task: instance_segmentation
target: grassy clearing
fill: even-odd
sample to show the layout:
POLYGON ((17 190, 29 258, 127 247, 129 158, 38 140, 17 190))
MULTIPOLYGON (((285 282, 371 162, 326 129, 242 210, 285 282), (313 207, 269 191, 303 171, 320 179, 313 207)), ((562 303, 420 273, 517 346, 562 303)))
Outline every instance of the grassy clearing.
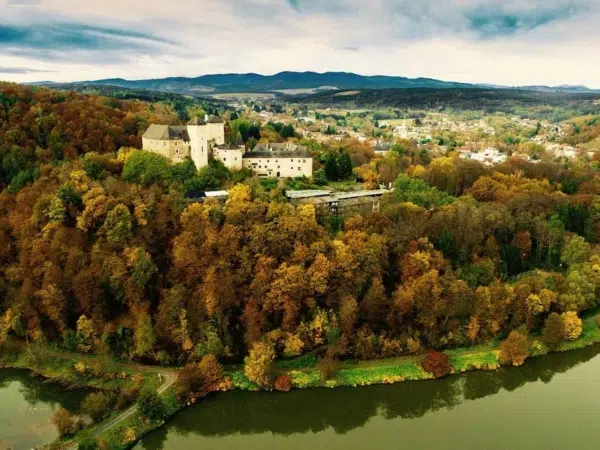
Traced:
POLYGON ((106 390, 118 390, 137 386, 146 385, 156 389, 161 383, 154 374, 145 374, 133 369, 120 366, 105 358, 93 358, 83 355, 77 359, 71 354, 62 356, 58 354, 33 345, 30 349, 10 343, 4 343, 0 349, 0 366, 30 370, 46 378, 51 379, 72 388, 92 388, 106 390))

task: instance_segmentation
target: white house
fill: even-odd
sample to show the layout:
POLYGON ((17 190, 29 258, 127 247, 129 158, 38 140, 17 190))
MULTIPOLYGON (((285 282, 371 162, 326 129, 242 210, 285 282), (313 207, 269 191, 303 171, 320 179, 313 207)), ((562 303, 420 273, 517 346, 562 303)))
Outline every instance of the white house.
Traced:
POLYGON ((306 147, 290 143, 270 143, 266 144, 258 144, 252 151, 246 152, 243 156, 243 167, 250 169, 260 177, 290 178, 301 177, 311 177, 313 173, 313 163, 312 158, 306 147))

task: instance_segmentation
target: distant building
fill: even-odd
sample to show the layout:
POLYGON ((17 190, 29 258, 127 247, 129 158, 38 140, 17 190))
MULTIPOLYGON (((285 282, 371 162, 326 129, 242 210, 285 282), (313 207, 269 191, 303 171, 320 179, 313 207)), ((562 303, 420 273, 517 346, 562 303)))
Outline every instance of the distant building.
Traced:
POLYGON ((497 149, 493 147, 490 147, 480 152, 475 152, 469 151, 459 150, 459 157, 463 159, 469 159, 477 161, 487 166, 492 166, 496 164, 501 164, 507 160, 507 155, 503 154, 497 149))
POLYGON ((246 152, 243 156, 243 167, 250 169, 260 177, 288 178, 303 177, 311 177, 313 173, 313 162, 310 154, 306 147, 290 143, 270 143, 266 144, 258 144, 252 151, 246 152))
POLYGON ((382 155, 387 155, 392 148, 394 147, 394 143, 392 142, 383 142, 377 141, 374 147, 374 150, 375 154, 382 155))
POLYGON ((286 196, 290 202, 295 206, 302 204, 310 204, 314 206, 317 215, 322 216, 331 215, 348 217, 354 214, 367 214, 379 211, 382 197, 385 193, 392 192, 389 190, 381 189, 379 190, 366 190, 346 192, 341 192, 320 190, 287 191, 286 196))

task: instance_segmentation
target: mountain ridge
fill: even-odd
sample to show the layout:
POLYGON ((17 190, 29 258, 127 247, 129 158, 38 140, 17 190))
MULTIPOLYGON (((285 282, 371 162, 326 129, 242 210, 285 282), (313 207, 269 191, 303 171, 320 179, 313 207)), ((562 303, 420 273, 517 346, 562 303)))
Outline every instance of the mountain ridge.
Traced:
MULTIPOLYGON (((82 84, 112 86, 126 88, 145 89, 196 96, 205 96, 211 94, 253 92, 259 93, 276 92, 287 94, 308 94, 326 90, 429 88, 445 89, 452 88, 475 88, 512 89, 543 92, 578 93, 599 93, 600 90, 594 90, 582 85, 571 85, 549 86, 540 85, 522 86, 508 86, 480 83, 467 83, 441 80, 424 77, 412 78, 400 76, 378 75, 362 75, 351 72, 345 72, 283 71, 272 75, 265 75, 251 72, 247 73, 232 73, 210 74, 193 77, 172 77, 129 80, 120 77, 70 83, 74 85, 82 84)), ((50 81, 36 84, 51 84, 50 81)))

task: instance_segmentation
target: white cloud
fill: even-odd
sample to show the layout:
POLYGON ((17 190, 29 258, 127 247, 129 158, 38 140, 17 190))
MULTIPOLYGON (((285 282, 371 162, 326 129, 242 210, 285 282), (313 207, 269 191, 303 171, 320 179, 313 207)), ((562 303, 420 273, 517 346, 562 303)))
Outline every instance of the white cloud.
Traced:
MULTIPOLYGON (((108 77, 143 78, 171 76, 195 76, 208 73, 235 72, 275 73, 282 70, 349 71, 366 74, 382 74, 516 85, 525 84, 584 84, 600 88, 600 34, 597 29, 600 18, 600 0, 524 0, 449 0, 443 1, 365 0, 171 0, 167 2, 132 0, 107 0, 85 4, 77 0, 41 0, 39 4, 30 0, 0 0, 0 8, 4 13, 0 26, 40 27, 58 23, 67 23, 140 33, 176 43, 150 46, 141 51, 126 44, 117 48, 63 52, 53 60, 44 59, 31 52, 9 53, 0 46, 0 66, 56 71, 50 76, 57 81, 94 79, 108 77)), ((30 81, 41 78, 39 73, 0 74, 0 78, 18 81, 30 81)))

